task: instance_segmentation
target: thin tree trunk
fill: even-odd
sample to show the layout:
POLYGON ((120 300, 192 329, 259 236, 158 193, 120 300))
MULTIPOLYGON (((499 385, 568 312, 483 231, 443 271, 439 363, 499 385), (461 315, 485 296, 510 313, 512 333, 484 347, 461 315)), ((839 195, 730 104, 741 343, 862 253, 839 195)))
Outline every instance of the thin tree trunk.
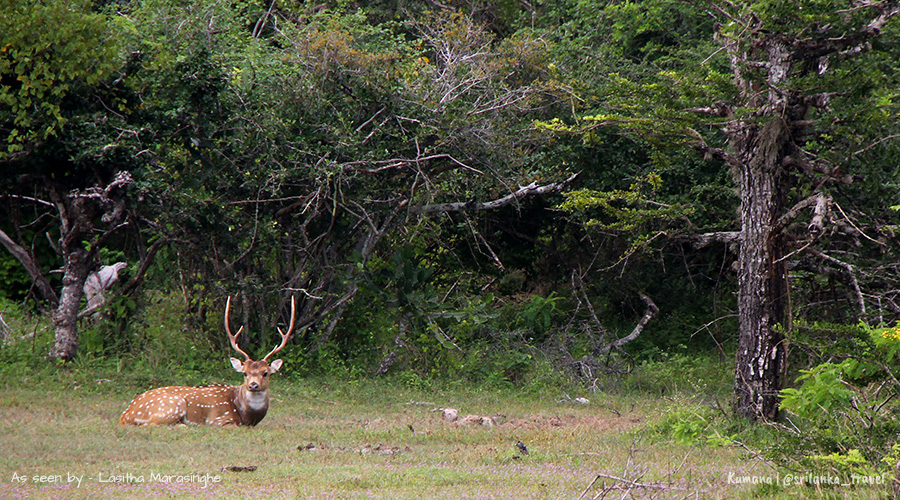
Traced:
POLYGON ((377 376, 386 374, 394 363, 401 350, 406 346, 406 336, 412 317, 412 313, 406 312, 398 320, 398 332, 394 340, 393 349, 381 362, 375 374, 377 376))
POLYGON ((92 260, 88 251, 84 247, 76 248, 64 255, 65 267, 63 279, 63 286, 58 307, 53 313, 53 319, 56 337, 55 343, 50 352, 51 357, 68 361, 74 358, 77 351, 78 339, 78 315, 85 281, 92 268, 92 260))

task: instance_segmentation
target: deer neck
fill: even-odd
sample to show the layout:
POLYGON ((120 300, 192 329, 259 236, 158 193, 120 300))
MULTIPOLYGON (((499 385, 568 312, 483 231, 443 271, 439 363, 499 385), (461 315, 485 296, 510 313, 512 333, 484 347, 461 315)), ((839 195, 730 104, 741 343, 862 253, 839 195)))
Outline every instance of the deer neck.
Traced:
POLYGON ((239 386, 235 386, 234 397, 234 405, 240 416, 243 425, 254 426, 265 417, 269 406, 269 396, 267 390, 256 391, 252 391, 244 385, 239 386))

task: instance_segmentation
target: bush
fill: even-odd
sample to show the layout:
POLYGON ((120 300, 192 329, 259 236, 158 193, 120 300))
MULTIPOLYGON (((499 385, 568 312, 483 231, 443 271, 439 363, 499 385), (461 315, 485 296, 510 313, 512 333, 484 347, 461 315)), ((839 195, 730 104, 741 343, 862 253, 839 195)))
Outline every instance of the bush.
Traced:
POLYGON ((803 343, 802 347, 815 346, 838 330, 843 337, 829 353, 830 360, 801 371, 797 381, 800 386, 782 390, 782 408, 786 413, 786 425, 780 425, 781 439, 768 450, 768 455, 782 462, 797 464, 803 467, 826 467, 837 476, 871 475, 893 469, 897 462, 897 436, 900 431, 900 406, 897 401, 900 389, 895 367, 900 351, 900 328, 836 327, 832 325, 814 325, 801 330, 802 337, 794 340, 803 343))
POLYGON ((639 363, 631 377, 625 380, 624 385, 626 389, 665 395, 675 395, 687 393, 710 397, 730 397, 733 381, 734 366, 731 360, 724 360, 718 357, 695 354, 677 353, 660 356, 656 359, 643 360, 639 363))
POLYGON ((672 440, 680 444, 691 446, 735 446, 745 441, 758 442, 765 437, 759 435, 758 429, 745 420, 735 417, 723 407, 706 404, 697 404, 683 399, 667 406, 659 421, 649 425, 650 436, 659 439, 672 440))

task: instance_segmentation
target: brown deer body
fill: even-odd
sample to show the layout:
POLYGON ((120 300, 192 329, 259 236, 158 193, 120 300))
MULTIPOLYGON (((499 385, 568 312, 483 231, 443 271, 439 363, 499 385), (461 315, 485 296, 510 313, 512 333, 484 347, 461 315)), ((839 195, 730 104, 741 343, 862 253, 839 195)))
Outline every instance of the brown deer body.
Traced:
POLYGON ((268 363, 270 357, 284 348, 295 326, 295 303, 292 297, 291 322, 286 334, 278 329, 282 339, 281 344, 259 361, 252 360, 237 344, 237 339, 244 327, 232 335, 229 323, 230 301, 229 296, 225 313, 225 327, 231 346, 245 357, 244 362, 234 357, 230 358, 233 367, 244 374, 244 383, 239 386, 220 384, 195 387, 173 386, 157 388, 146 392, 135 398, 118 421, 122 425, 166 425, 181 424, 231 426, 254 426, 264 418, 269 406, 269 375, 278 371, 283 364, 281 358, 268 363))

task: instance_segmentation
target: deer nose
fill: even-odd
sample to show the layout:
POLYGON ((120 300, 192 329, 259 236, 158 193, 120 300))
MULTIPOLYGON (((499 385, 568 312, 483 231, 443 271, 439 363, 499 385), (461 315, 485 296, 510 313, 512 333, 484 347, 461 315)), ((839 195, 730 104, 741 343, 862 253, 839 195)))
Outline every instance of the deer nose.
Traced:
POLYGON ((249 383, 249 389, 252 391, 258 391, 259 389, 259 384, 256 382, 253 382, 249 383))

